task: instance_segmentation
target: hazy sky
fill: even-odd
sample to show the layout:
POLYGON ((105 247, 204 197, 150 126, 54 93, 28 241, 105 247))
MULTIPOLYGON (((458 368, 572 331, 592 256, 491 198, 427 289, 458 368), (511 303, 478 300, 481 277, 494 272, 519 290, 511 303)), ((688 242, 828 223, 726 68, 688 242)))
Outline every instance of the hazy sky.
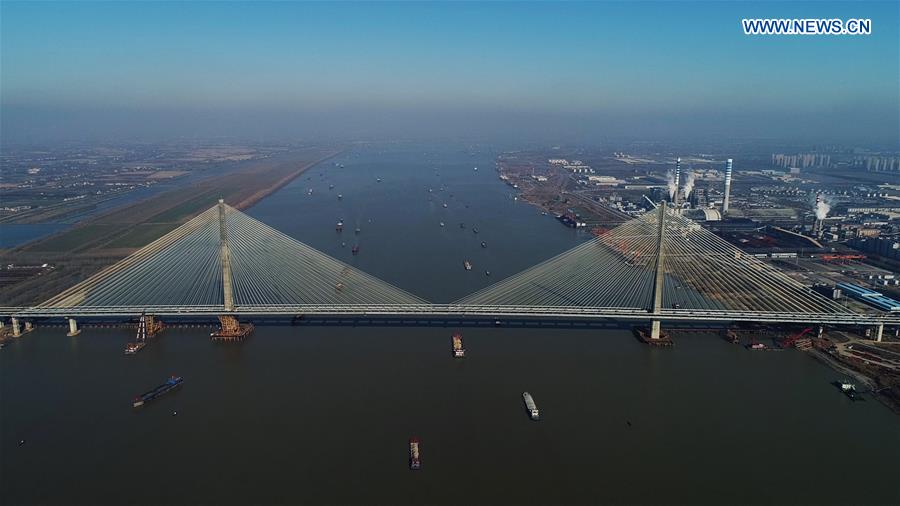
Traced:
POLYGON ((900 139, 900 21, 897 1, 858 3, 659 2, 451 3, 300 3, 4 2, 0 2, 0 125, 6 141, 115 136, 220 135, 278 136, 307 135, 387 136, 397 135, 650 136, 784 137, 815 140, 894 140, 900 139), (873 18, 872 36, 745 36, 739 23, 742 17, 873 18))

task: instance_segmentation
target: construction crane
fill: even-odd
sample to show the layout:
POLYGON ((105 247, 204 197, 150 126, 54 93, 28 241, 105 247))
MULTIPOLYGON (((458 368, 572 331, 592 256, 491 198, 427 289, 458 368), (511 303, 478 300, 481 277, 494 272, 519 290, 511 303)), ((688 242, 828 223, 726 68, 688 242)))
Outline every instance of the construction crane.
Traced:
POLYGON ((778 343, 781 348, 788 348, 794 346, 798 340, 813 330, 813 327, 808 327, 799 332, 795 333, 785 338, 778 343))

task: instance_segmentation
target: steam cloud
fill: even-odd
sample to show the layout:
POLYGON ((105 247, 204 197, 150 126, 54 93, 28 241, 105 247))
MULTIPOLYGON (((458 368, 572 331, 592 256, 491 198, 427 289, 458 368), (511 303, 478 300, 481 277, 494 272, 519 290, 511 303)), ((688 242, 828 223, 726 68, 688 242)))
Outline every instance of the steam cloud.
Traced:
POLYGON ((820 199, 815 205, 814 211, 817 219, 821 220, 825 219, 827 215, 830 211, 831 207, 824 199, 820 199))
POLYGON ((692 170, 688 170, 686 174, 684 189, 684 196, 686 200, 690 195, 693 190, 694 185, 695 181, 695 175, 692 170))
POLYGON ((674 173, 672 170, 668 171, 666 178, 668 190, 670 199, 674 199, 675 194, 677 190, 677 186, 675 182, 674 173))

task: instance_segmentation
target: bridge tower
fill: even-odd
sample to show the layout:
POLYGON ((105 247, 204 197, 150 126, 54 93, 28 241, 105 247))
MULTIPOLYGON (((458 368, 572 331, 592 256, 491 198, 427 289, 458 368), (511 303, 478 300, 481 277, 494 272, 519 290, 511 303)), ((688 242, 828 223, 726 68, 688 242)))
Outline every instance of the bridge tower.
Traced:
MULTIPOLYGON (((220 244, 221 250, 220 254, 223 277, 223 290, 224 308, 226 312, 233 313, 235 309, 233 290, 233 281, 227 232, 226 219, 226 211, 224 200, 220 198, 218 202, 218 210, 220 234, 220 244)), ((211 334, 212 339, 225 340, 241 340, 252 332, 253 328, 252 324, 240 324, 235 314, 223 314, 218 317, 220 324, 219 330, 211 334)))
MULTIPOLYGON (((652 311, 653 315, 657 315, 661 314, 663 293, 665 278, 665 272, 664 267, 665 259, 664 242, 666 215, 666 204, 663 200, 658 207, 658 211, 659 215, 658 220, 657 254, 655 270, 653 300, 653 306, 652 311)), ((651 325, 651 340, 659 340, 661 335, 661 322, 657 319, 653 319, 651 325)))

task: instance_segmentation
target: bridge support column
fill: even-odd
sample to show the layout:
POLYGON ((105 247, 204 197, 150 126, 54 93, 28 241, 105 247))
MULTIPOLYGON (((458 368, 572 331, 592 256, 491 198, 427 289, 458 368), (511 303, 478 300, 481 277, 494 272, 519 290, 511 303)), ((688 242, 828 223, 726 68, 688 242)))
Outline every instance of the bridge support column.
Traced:
POLYGON ((659 340, 661 335, 661 322, 658 320, 653 320, 651 323, 651 329, 650 338, 653 340, 659 340))
POLYGON ((72 318, 68 318, 69 331, 66 335, 70 337, 77 336, 81 332, 77 325, 76 319, 72 318))
POLYGON ((5 321, 4 323, 3 319, 0 319, 0 329, 4 328, 5 326, 5 321))
POLYGON ((34 329, 33 323, 30 321, 25 321, 24 324, 24 331, 25 333, 30 332, 34 329))
POLYGON ((884 325, 882 322, 875 327, 875 335, 874 340, 877 342, 882 342, 883 337, 884 325))
POLYGON ((12 336, 15 337, 20 337, 21 335, 21 329, 19 319, 15 317, 12 317, 11 321, 12 329, 12 336))

